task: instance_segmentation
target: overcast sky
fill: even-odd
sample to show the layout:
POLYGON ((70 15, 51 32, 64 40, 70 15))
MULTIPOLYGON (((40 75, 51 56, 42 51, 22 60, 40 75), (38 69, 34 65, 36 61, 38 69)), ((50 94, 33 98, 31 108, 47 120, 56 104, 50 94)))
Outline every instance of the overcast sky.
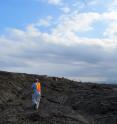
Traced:
POLYGON ((16 72, 22 72, 40 74, 44 74, 52 76, 68 77, 74 79, 85 81, 92 81, 99 82, 97 81, 112 82, 117 83, 117 25, 117 0, 1 0, 0 3, 0 70, 16 72))

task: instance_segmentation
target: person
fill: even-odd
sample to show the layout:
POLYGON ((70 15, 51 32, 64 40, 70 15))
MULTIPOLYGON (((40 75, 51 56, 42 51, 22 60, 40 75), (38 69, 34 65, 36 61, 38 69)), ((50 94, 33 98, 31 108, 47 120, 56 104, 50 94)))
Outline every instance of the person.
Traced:
POLYGON ((41 85, 39 79, 36 79, 36 80, 32 85, 33 92, 32 99, 34 109, 38 110, 41 96, 41 85))

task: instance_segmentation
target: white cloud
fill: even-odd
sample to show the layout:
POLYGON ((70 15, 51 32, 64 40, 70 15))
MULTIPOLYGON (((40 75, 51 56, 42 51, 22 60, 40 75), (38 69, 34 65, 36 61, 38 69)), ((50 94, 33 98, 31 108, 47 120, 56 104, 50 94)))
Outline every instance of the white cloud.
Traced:
POLYGON ((117 43, 117 23, 111 23, 104 33, 104 35, 105 35, 110 38, 114 40, 113 41, 117 43))
POLYGON ((67 6, 65 6, 60 9, 65 13, 69 13, 70 12, 70 8, 67 6))
MULTIPOLYGON (((112 74, 112 67, 108 66, 111 62, 112 61, 110 60, 116 56, 110 57, 107 57, 109 53, 108 49, 112 44, 111 45, 111 40, 105 39, 101 39, 81 38, 77 36, 77 35, 72 32, 67 32, 63 35, 59 35, 59 33, 55 34, 55 33, 50 34, 46 32, 43 33, 39 31, 39 29, 35 27, 29 26, 24 30, 14 29, 9 30, 9 36, 8 34, 1 37, 0 36, 0 40, 1 56, 0 61, 2 68, 3 69, 11 71, 15 71, 33 73, 47 74, 52 75, 70 76, 85 77, 83 78, 88 77, 94 76, 93 74, 95 73, 95 79, 97 80, 96 76, 99 77, 103 76, 106 78, 106 74, 104 75, 103 68, 105 71, 104 67, 108 68, 109 72, 107 73, 111 72, 112 74), (103 64, 106 60, 108 58, 108 63, 105 65, 103 64), (8 63, 5 63, 7 59, 8 63)), ((116 66, 114 63, 113 67, 115 68, 116 66)), ((116 53, 117 52, 113 52, 111 53, 116 53)), ((117 59, 114 61, 117 62, 117 59)), ((113 51, 112 48, 111 51, 113 51)))
POLYGON ((113 1, 109 4, 108 9, 110 11, 117 11, 117 0, 111 0, 113 1))
POLYGON ((51 26, 51 24, 53 17, 51 16, 47 16, 46 18, 38 20, 37 22, 30 24, 30 27, 32 24, 32 28, 33 27, 37 26, 36 27, 44 26, 42 27, 47 27, 51 26))
POLYGON ((60 5, 62 2, 62 0, 47 0, 49 4, 56 5, 60 5))
POLYGON ((104 22, 108 24, 107 25, 105 30, 103 34, 105 34, 103 35, 111 39, 112 42, 116 44, 114 45, 117 45, 117 40, 116 42, 117 38, 117 12, 115 11, 108 11, 110 12, 106 12, 102 14, 102 20, 106 21, 104 22))
MULTIPOLYGON (((45 32, 42 33, 39 29, 40 26, 49 26, 50 24, 50 20, 51 22, 53 17, 49 16, 44 20, 40 20, 40 21, 33 24, 29 25, 26 27, 26 31, 15 29, 10 30, 9 32, 11 32, 10 37, 18 41, 22 40, 23 42, 26 38, 27 39, 32 42, 30 43, 33 45, 35 44, 31 41, 34 40, 40 39, 43 41, 48 43, 52 43, 70 46, 71 45, 79 45, 77 44, 89 45, 93 46, 94 45, 100 46, 105 49, 106 48, 114 48, 114 47, 116 44, 117 43, 110 38, 108 40, 107 38, 103 39, 97 38, 98 39, 94 38, 81 37, 76 34, 79 32, 87 32, 91 30, 93 30, 93 28, 92 24, 96 22, 97 21, 109 21, 116 20, 116 13, 112 12, 105 12, 101 14, 95 12, 81 13, 75 12, 71 14, 65 14, 59 17, 58 22, 55 26, 51 28, 51 33, 45 32), (18 36, 18 40, 17 38, 18 36)), ((105 31, 104 35, 106 36, 107 35, 111 37, 113 35, 115 38, 116 34, 116 26, 114 29, 114 25, 117 23, 114 23, 113 27, 112 25, 108 27, 105 31)))
POLYGON ((106 12, 102 13, 102 14, 101 17, 102 15, 101 19, 103 19, 107 21, 117 21, 117 12, 116 11, 112 11, 110 12, 106 12))
POLYGON ((87 2, 87 4, 92 6, 97 5, 99 4, 99 0, 91 0, 87 2))
POLYGON ((63 32, 65 33, 67 31, 71 31, 76 32, 80 31, 80 32, 84 31, 88 31, 92 29, 91 24, 97 20, 99 20, 100 16, 98 13, 91 13, 93 12, 85 13, 81 13, 75 12, 73 13, 68 15, 64 15, 60 17, 59 24, 57 25, 55 30, 53 31, 58 32, 63 32))

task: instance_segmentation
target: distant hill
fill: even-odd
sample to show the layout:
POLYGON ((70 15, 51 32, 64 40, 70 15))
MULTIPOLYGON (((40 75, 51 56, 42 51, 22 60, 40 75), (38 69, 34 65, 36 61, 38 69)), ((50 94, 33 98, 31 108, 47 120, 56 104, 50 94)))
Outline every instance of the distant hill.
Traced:
POLYGON ((45 75, 39 75, 19 73, 13 73, 0 71, 0 124, 117 124, 117 85, 102 84, 90 83, 85 83, 73 81, 64 78, 50 77, 49 77, 45 75), (36 78, 40 78, 42 85, 42 96, 39 110, 37 111, 33 110, 31 102, 31 93, 32 95, 31 87, 32 81, 33 83, 36 78))

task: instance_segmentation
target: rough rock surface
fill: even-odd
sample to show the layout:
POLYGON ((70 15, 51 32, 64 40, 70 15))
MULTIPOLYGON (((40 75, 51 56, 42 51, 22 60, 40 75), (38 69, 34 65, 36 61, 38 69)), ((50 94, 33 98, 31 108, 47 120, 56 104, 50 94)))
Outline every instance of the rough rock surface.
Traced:
POLYGON ((49 77, 45 75, 41 76, 37 75, 33 75, 16 73, 11 73, 0 71, 0 124, 117 124, 117 85, 96 84, 94 83, 84 83, 72 81, 69 80, 64 78, 49 77), (33 110, 31 102, 31 93, 32 95, 31 86, 32 82, 37 78, 41 79, 42 85, 42 96, 40 106, 38 111, 33 110))

